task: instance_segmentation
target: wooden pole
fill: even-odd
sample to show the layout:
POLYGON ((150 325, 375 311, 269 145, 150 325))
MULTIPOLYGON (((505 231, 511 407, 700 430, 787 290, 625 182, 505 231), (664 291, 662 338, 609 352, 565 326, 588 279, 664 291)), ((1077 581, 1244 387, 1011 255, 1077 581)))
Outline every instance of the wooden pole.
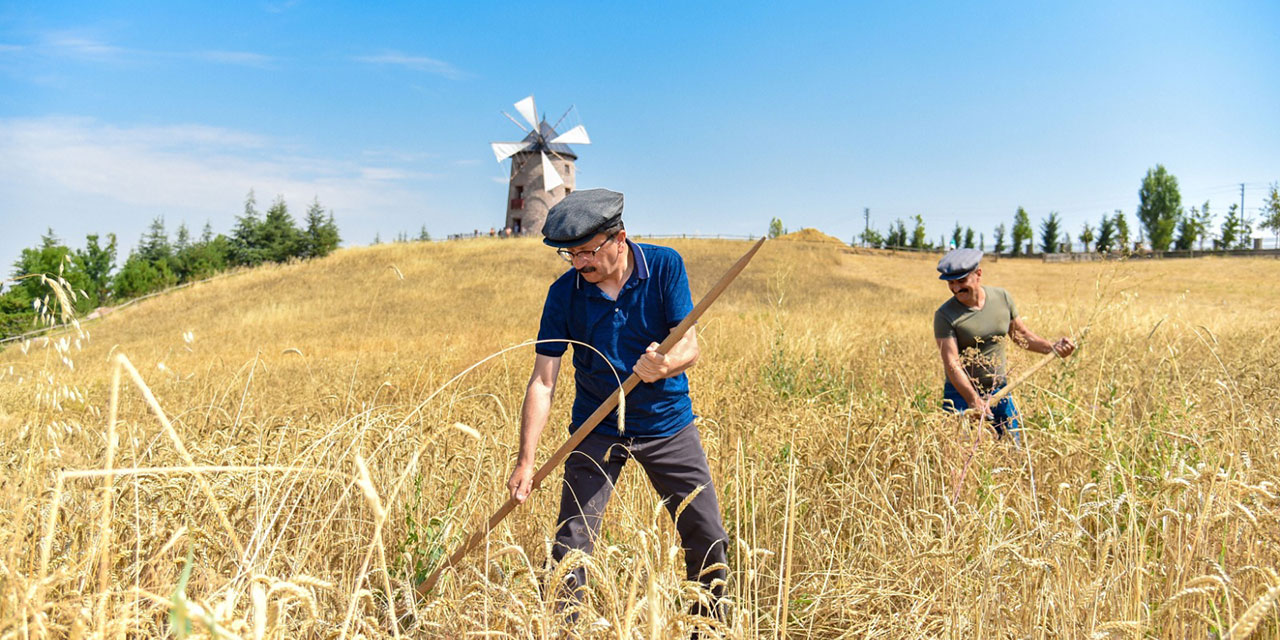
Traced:
MULTIPOLYGON (((592 432, 597 425, 617 407, 620 397, 630 392, 641 380, 633 373, 588 418, 551 456, 534 474, 532 485, 537 486, 592 432)), ((673 329, 656 350, 659 354, 665 354, 681 339, 688 330, 745 268, 765 241, 762 237, 751 249, 738 260, 680 323, 673 329)), ((479 545, 496 526, 521 503, 510 496, 505 503, 491 516, 483 527, 477 530, 419 585, 416 590, 419 596, 423 596, 435 586, 444 570, 456 564, 479 545)))
MULTIPOLYGON (((1043 358, 1027 369, 1011 382, 989 397, 987 401, 988 408, 1006 397, 1017 387, 1050 362, 1059 358, 1056 352, 1051 350, 1050 354, 1045 354, 1043 358)), ((956 482, 951 500, 954 504, 957 500, 962 486, 975 455, 981 438, 981 432, 978 437, 975 437, 974 444, 968 455, 962 471, 956 482)))

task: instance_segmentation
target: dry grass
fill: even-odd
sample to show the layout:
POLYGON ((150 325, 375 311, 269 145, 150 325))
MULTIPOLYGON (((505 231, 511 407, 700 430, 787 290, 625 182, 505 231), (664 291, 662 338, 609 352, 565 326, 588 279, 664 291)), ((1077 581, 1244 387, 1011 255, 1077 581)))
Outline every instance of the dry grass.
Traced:
MULTIPOLYGON (((1275 603, 1280 545, 1280 452, 1273 443, 1279 421, 1280 261, 1258 259, 1069 264, 1006 260, 986 265, 986 282, 1010 289, 1033 330, 1052 336, 1090 330, 1076 359, 1046 368, 1016 394, 1028 425, 1027 449, 981 444, 956 505, 948 498, 971 435, 937 411, 942 373, 931 335, 931 312, 946 298, 930 257, 851 254, 823 243, 771 243, 700 324, 704 357, 692 374, 694 401, 730 534, 732 619, 710 631, 728 637, 1203 637, 1209 633, 1271 637, 1280 632, 1275 603)), ((519 406, 533 355, 527 347, 499 355, 447 387, 451 377, 486 356, 533 337, 545 289, 564 265, 535 241, 478 241, 349 249, 315 263, 268 267, 156 298, 90 325, 92 335, 0 353, 0 637, 165 637, 173 626, 201 637, 464 637, 547 638, 558 620, 540 592, 559 490, 545 488, 500 526, 485 549, 420 602, 407 596, 413 578, 499 505, 517 444, 519 406), (111 379, 120 374, 117 439, 110 438, 111 379), (161 411, 150 405, 119 356, 134 364, 161 411), (388 616, 387 589, 403 615, 388 616)), ((609 509, 604 545, 585 563, 593 586, 577 631, 587 637, 675 637, 704 622, 682 616, 698 589, 685 583, 674 532, 640 472, 626 470, 609 509)), ((705 291, 748 245, 731 241, 670 241, 685 255, 696 297, 705 291)), ((572 386, 566 370, 552 421, 565 425, 572 386)), ((553 426, 543 437, 547 452, 567 433, 553 426)), ((1010 358, 1016 368, 1036 360, 1024 352, 1010 358)))

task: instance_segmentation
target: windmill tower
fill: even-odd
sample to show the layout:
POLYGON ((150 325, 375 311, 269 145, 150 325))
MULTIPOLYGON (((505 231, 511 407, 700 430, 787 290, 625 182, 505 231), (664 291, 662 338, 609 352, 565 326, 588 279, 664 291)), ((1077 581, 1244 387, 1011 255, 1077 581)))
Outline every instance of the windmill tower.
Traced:
POLYGON ((533 96, 529 96, 513 105, 531 128, 527 128, 509 114, 503 113, 527 134, 521 142, 493 142, 491 146, 498 161, 512 158, 505 225, 517 234, 540 234, 549 209, 574 190, 576 179, 575 163, 577 156, 567 144, 591 144, 584 126, 578 125, 560 135, 545 119, 538 119, 533 96))

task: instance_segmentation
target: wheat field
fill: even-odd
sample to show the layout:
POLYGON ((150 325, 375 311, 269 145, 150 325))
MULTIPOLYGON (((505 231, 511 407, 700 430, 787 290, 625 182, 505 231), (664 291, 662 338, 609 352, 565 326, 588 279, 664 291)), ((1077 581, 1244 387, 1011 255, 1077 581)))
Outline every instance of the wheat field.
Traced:
MULTIPOLYGON (((544 638, 563 632, 586 638, 726 637, 1047 638, 1277 637, 1280 633, 1280 450, 1273 443, 1280 426, 1280 259, 1212 259, 1061 264, 1007 258, 984 264, 984 282, 1009 289, 1031 328, 1045 337, 1077 336, 1077 356, 1045 367, 1015 392, 1026 426, 1024 448, 993 441, 938 410, 943 374, 932 335, 932 312, 950 295, 933 270, 936 257, 857 252, 835 242, 772 240, 700 323, 701 361, 690 373, 694 406, 731 538, 730 616, 722 625, 685 615, 699 588, 685 582, 675 531, 641 472, 629 465, 608 508, 604 539, 586 565, 591 589, 577 623, 565 629, 542 587, 569 566, 545 566, 558 499, 558 473, 427 597, 412 598, 412 585, 506 499, 505 482, 518 445, 519 409, 530 368, 543 295, 564 264, 536 240, 481 240, 352 247, 319 261, 258 268, 149 300, 72 331, 3 350, 0 365, 0 638, 353 638, 357 637, 544 638)), ((696 301, 749 246, 729 240, 661 240, 683 253, 696 301)), ((566 436, 573 374, 567 362, 542 446, 543 458, 566 436)), ((1015 374, 1040 356, 1019 351, 1009 357, 1015 374)))

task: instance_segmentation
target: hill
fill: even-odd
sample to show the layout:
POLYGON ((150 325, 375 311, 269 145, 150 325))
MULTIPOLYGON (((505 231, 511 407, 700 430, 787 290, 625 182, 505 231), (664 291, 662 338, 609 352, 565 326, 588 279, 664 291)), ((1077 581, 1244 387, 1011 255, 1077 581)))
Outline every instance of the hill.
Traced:
MULTIPOLYGON (((950 500, 975 433, 937 410, 942 376, 931 328, 932 311, 949 295, 929 259, 846 253, 830 242, 771 242, 698 326, 703 358, 691 374, 694 402, 733 549, 729 590, 737 612, 724 632, 734 637, 774 637, 779 627, 816 636, 1030 635, 1046 627, 1085 637, 1118 620, 1157 638, 1204 635, 1207 619, 1237 619, 1271 583, 1261 570, 1280 561, 1273 487, 1280 463, 1270 452, 1280 406, 1272 346, 1280 342, 1280 261, 1247 259, 1058 264, 1012 259, 984 265, 985 282, 1009 289, 1029 327, 1046 337, 1087 332, 1077 358, 1049 366, 1016 394, 1027 426, 1027 449, 980 444, 955 505, 950 500), (1222 574, 1231 582, 1213 598, 1179 595, 1222 574), (788 607, 785 625, 776 617, 779 591, 788 607)), ((169 610, 189 549, 194 555, 185 597, 230 634, 250 637, 259 622, 279 637, 329 637, 346 627, 370 637, 392 635, 380 590, 399 592, 505 500, 505 483, 516 448, 521 400, 534 354, 528 345, 499 354, 447 385, 464 368, 534 337, 546 288, 566 265, 536 240, 479 240, 347 248, 321 260, 261 268, 155 298, 85 326, 89 335, 61 343, 73 368, 39 343, 0 352, 0 505, 6 577, 0 584, 0 631, 41 623, 48 629, 133 629, 146 638, 168 636, 169 610), (126 372, 122 388, 111 508, 103 530, 101 476, 67 476, 56 491, 58 473, 106 468, 112 363, 118 353, 132 361, 173 424, 172 433, 157 420, 126 372), (100 599, 99 566, 111 595, 100 599)), ((599 552, 587 562, 593 585, 583 627, 602 617, 619 633, 686 634, 688 598, 675 533, 640 471, 630 468, 618 482, 599 552)), ((559 495, 552 483, 493 532, 487 560, 473 558, 416 607, 416 635, 452 638, 480 628, 521 637, 544 634, 557 616, 538 588, 559 495)), ((663 241, 682 252, 697 299, 749 245, 725 241, 663 241)), ((566 369, 542 448, 544 457, 564 436, 573 384, 566 369)), ((1039 356, 1017 351, 1011 364, 1023 368, 1039 356)))

